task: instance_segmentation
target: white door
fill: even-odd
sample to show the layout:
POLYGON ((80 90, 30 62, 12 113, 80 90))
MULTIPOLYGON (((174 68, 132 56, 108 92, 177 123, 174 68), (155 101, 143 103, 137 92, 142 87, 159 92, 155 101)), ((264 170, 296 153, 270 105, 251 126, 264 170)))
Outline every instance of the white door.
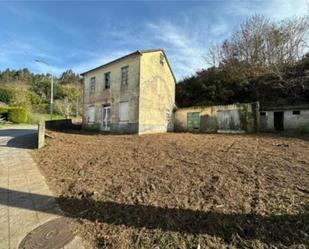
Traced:
POLYGON ((111 109, 110 105, 106 106, 102 106, 102 130, 109 131, 110 129, 110 123, 111 113, 111 109))

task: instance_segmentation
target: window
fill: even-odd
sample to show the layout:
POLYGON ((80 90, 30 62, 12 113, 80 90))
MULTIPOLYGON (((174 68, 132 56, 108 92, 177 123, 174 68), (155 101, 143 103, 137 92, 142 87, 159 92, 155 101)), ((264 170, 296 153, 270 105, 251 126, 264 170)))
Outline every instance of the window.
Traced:
POLYGON ((128 77, 129 70, 129 66, 124 66, 126 67, 122 67, 121 70, 121 84, 123 85, 127 85, 128 83, 129 78, 128 77))
POLYGON ((108 72, 104 74, 104 89, 109 89, 110 87, 110 77, 111 73, 109 72, 108 72))
POLYGON ((119 116, 120 122, 125 122, 129 120, 128 109, 129 111, 129 102, 121 102, 119 106, 119 116))
POLYGON ((164 55, 162 54, 160 54, 160 64, 163 65, 164 63, 164 55))
POLYGON ((94 77, 93 76, 90 80, 90 92, 93 93, 95 92, 96 84, 96 78, 94 77))
POLYGON ((266 112, 260 112, 260 116, 266 116, 266 112))
POLYGON ((294 115, 300 115, 300 111, 299 110, 295 110, 291 113, 294 115))

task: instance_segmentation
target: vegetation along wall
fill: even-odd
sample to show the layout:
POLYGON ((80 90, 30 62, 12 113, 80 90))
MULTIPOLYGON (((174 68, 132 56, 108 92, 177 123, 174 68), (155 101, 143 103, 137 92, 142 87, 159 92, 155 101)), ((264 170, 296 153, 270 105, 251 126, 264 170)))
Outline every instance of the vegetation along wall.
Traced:
POLYGON ((236 133, 241 132, 253 132, 258 129, 259 121, 259 103, 258 102, 254 103, 236 104, 230 105, 208 106, 202 106, 182 108, 176 110, 174 117, 174 121, 175 131, 185 131, 208 132, 236 133))

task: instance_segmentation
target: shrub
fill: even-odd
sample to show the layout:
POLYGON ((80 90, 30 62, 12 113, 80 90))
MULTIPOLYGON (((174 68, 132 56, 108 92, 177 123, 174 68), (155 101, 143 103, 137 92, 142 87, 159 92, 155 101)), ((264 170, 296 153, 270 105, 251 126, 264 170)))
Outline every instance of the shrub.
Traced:
POLYGON ((4 120, 7 120, 8 118, 8 113, 9 107, 1 106, 0 107, 0 119, 4 118, 4 120))
POLYGON ((17 123, 23 123, 27 122, 27 112, 25 108, 19 107, 13 107, 9 109, 8 114, 8 119, 10 122, 17 123))
POLYGON ((8 104, 11 102, 14 97, 16 91, 14 89, 4 88, 0 88, 0 101, 5 103, 8 104))
POLYGON ((8 111, 9 107, 4 106, 0 106, 0 114, 4 114, 9 112, 8 111))

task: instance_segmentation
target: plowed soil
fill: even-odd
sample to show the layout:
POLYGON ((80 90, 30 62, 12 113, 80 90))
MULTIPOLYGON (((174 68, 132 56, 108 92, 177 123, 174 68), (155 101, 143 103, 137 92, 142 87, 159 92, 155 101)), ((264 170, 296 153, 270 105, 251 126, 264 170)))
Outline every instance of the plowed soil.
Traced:
POLYGON ((155 249, 172 248, 307 248, 309 244, 309 142, 304 139, 282 137, 275 135, 233 135, 174 133, 137 136, 131 135, 101 135, 90 133, 67 133, 53 132, 42 150, 35 152, 34 156, 66 215, 75 218, 78 225, 77 232, 95 248, 151 248, 155 249))

